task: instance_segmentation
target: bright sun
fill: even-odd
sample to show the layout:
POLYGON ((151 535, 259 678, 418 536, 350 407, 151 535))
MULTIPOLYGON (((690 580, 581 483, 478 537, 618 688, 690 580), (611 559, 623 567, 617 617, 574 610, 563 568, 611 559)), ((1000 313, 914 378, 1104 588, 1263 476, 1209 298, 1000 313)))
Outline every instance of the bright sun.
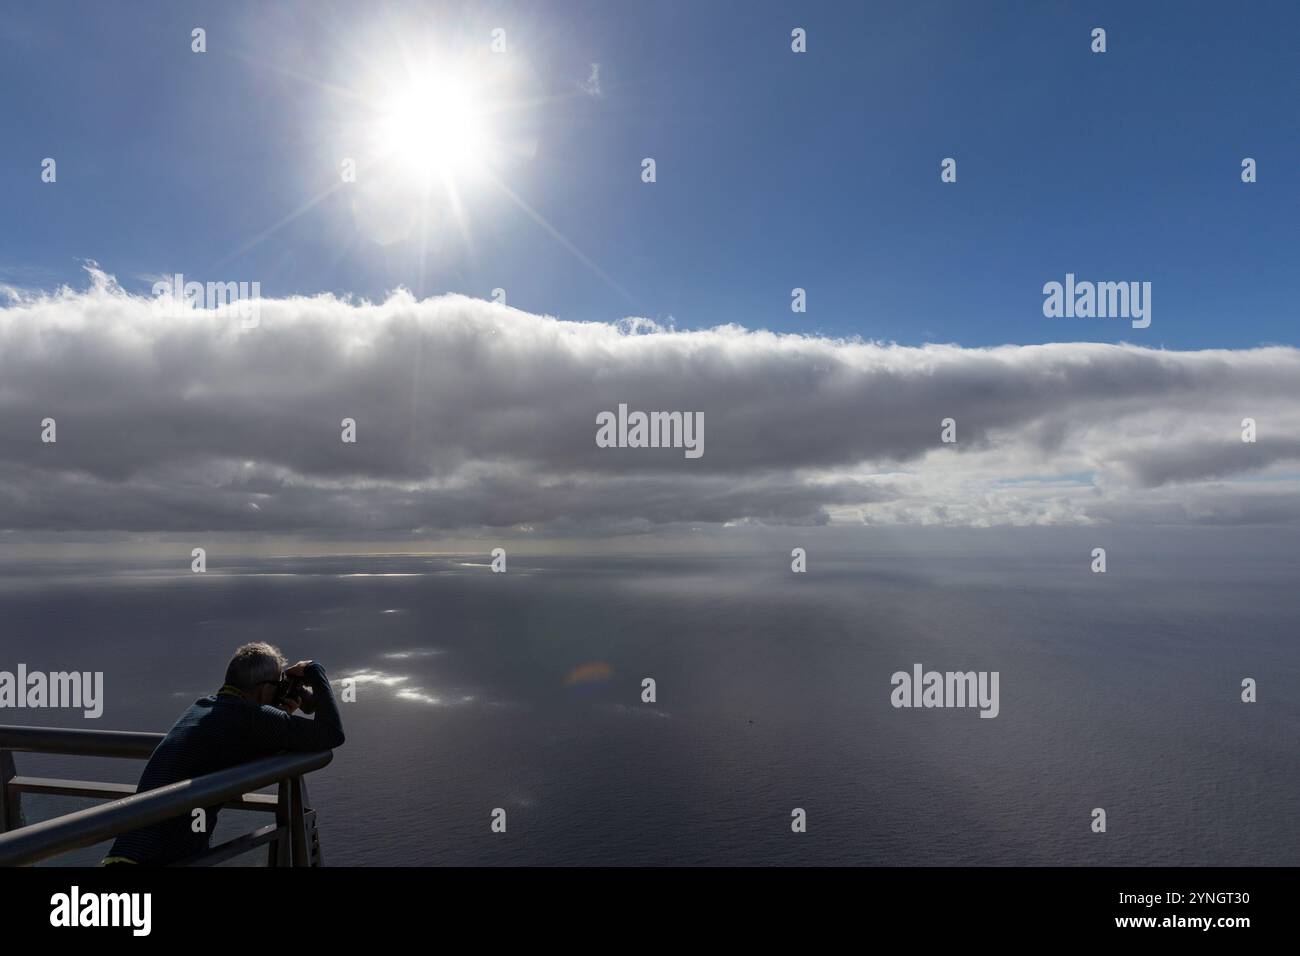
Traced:
POLYGON ((520 204, 509 181, 523 163, 537 155, 537 106, 543 102, 535 75, 517 58, 495 56, 479 44, 459 50, 419 42, 418 36, 393 44, 383 59, 366 58, 366 81, 357 89, 340 88, 343 121, 338 149, 344 157, 359 153, 351 179, 344 178, 355 223, 363 235, 385 247, 418 236, 422 249, 459 236, 468 249, 474 240, 473 219, 489 215, 504 197, 520 204))
POLYGON ((461 179, 482 170, 489 160, 489 139, 485 106, 481 95, 466 78, 450 74, 432 74, 420 78, 381 104, 376 131, 376 144, 382 158, 393 162, 401 172, 426 184, 436 179, 447 180, 461 179))

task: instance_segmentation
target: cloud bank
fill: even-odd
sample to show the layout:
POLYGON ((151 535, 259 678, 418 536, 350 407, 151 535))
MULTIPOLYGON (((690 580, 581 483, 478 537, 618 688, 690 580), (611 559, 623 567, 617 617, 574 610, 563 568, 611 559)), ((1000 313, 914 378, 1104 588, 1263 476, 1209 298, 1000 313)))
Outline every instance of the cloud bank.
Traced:
POLYGON ((1079 343, 973 349, 938 344, 917 348, 725 328, 667 332, 643 320, 577 324, 454 295, 418 301, 403 291, 378 304, 325 296, 262 301, 256 329, 226 310, 163 316, 150 298, 128 294, 95 269, 91 289, 9 297, 0 308, 0 528, 23 530, 427 531, 514 527, 579 533, 742 522, 992 525, 1295 523, 1300 514, 1300 352, 1288 347, 1189 352, 1079 343), (679 449, 598 448, 595 416, 622 403, 635 410, 703 412, 706 453, 687 460, 679 449), (957 443, 941 442, 941 421, 955 419, 957 443), (1241 441, 1243 418, 1257 421, 1257 442, 1241 441), (356 443, 340 440, 345 417, 356 421, 356 443), (55 419, 57 442, 40 441, 45 418, 55 419))

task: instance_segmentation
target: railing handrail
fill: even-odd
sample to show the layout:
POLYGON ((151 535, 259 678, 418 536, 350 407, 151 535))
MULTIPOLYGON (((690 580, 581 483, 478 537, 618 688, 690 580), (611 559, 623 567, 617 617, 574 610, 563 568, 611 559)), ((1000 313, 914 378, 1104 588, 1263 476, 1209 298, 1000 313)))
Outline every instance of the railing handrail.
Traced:
MULTIPOLYGON (((0 834, 0 866, 23 865, 98 842, 138 828, 184 814, 194 808, 220 804, 254 790, 322 768, 332 761, 332 751, 281 753, 127 797, 0 834)), ((89 734, 113 736, 114 732, 60 730, 53 728, 26 728, 0 727, 0 749, 19 749, 47 751, 46 745, 21 747, 8 743, 23 736, 11 736, 10 731, 38 731, 26 740, 30 744, 45 740, 38 732, 80 735, 89 734)), ((124 737, 163 736, 124 733, 124 737)), ((95 750, 92 755, 129 755, 125 753, 105 754, 95 750)), ((63 753, 79 752, 74 750, 57 750, 63 753)))
POLYGON ((0 725, 0 750, 75 755, 147 759, 166 735, 158 733, 90 730, 65 728, 0 725))

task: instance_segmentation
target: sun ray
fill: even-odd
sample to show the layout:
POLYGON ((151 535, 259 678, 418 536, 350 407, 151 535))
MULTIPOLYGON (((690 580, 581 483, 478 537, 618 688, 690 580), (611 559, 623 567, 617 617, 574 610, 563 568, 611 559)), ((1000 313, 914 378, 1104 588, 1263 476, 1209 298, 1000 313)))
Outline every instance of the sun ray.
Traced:
POLYGON ((304 214, 344 186, 342 181, 331 186, 315 196, 249 240, 232 252, 218 261, 214 266, 221 267, 246 253, 290 223, 304 214))
POLYGON ((641 308, 639 301, 628 291, 596 264, 509 187, 505 182, 489 174, 493 184, 503 191, 519 208, 597 276, 631 303, 634 307, 641 308))
MULTIPOLYGON (((577 96, 576 91, 552 96, 520 92, 515 75, 499 73, 501 65, 476 52, 423 44, 407 30, 392 30, 387 56, 365 57, 358 48, 345 49, 366 79, 359 89, 343 86, 236 53, 230 55, 317 89, 343 105, 340 128, 348 142, 363 144, 355 158, 359 183, 351 205, 360 236, 383 245, 412 240, 418 253, 413 287, 420 298, 428 294, 429 258, 438 230, 449 230, 472 257, 475 244, 470 192, 492 185, 587 269, 637 309, 641 305, 633 295, 539 213, 506 180, 512 165, 536 157, 537 134, 527 131, 530 120, 539 110, 577 96)), ((321 191, 237 247, 219 266, 244 255, 348 185, 340 180, 321 191)))

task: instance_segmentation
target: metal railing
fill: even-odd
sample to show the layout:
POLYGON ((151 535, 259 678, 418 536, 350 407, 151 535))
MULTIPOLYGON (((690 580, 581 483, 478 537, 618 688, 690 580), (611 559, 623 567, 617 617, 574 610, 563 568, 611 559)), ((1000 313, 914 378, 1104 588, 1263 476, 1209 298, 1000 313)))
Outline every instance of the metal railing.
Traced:
POLYGON ((303 775, 326 766, 332 759, 332 751, 278 754, 141 793, 133 785, 23 776, 17 775, 13 752, 30 752, 146 760, 165 735, 158 734, 0 725, 0 866, 24 865, 94 844, 137 828, 187 814, 194 809, 216 806, 274 813, 276 820, 181 862, 177 865, 213 865, 261 846, 268 846, 267 866, 321 866, 322 860, 315 811, 310 807, 303 775), (21 799, 23 793, 105 798, 111 802, 24 826, 21 799), (277 796, 252 792, 272 784, 278 784, 277 796))

